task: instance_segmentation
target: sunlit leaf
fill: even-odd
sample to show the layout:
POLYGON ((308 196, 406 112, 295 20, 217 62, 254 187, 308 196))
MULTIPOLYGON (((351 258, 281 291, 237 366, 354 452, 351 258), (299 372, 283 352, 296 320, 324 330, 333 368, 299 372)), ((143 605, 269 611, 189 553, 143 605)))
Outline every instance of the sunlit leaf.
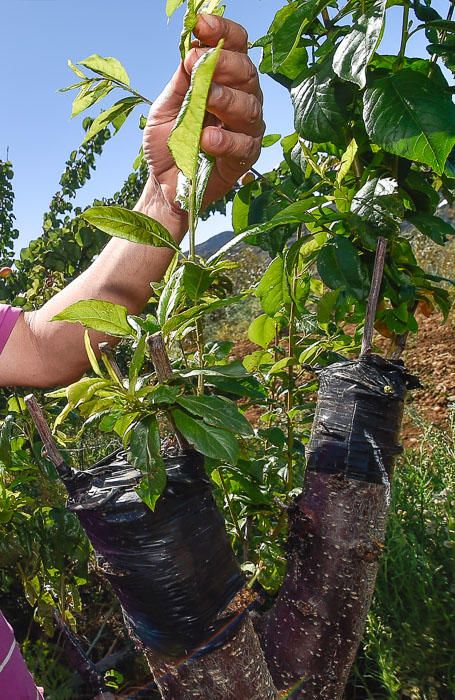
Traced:
POLYGON ((120 82, 128 86, 130 85, 129 77, 123 65, 116 59, 112 57, 103 57, 97 54, 93 54, 85 59, 79 61, 78 63, 100 75, 104 76, 106 78, 120 82))
POLYGON ((97 206, 84 211, 80 216, 91 225, 111 236, 124 239, 136 243, 149 245, 155 247, 168 247, 179 253, 179 249, 171 235, 163 225, 144 214, 118 206, 97 206))
POLYGON ((52 318, 53 321, 66 321, 74 323, 78 322, 88 328, 110 335, 122 337, 132 336, 132 329, 127 320, 127 309, 123 306, 111 302, 96 300, 88 300, 74 303, 52 318))

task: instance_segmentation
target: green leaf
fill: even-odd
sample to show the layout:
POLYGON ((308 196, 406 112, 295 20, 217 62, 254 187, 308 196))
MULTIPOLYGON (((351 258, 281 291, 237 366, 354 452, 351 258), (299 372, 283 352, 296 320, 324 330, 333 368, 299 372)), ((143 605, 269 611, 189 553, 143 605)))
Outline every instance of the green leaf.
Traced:
POLYGON ((124 239, 133 242, 158 247, 168 247, 179 253, 179 249, 171 235, 163 225, 142 213, 129 210, 119 206, 95 206, 83 212, 80 217, 96 228, 111 236, 124 239))
MULTIPOLYGON (((198 214, 202 208, 203 200, 207 185, 214 167, 215 159, 204 153, 200 152, 198 156, 198 163, 196 177, 195 204, 194 203, 195 213, 198 214)), ((190 207, 191 187, 191 181, 179 170, 177 182, 176 200, 185 211, 189 211, 190 207)))
POLYGON ((358 146, 356 141, 353 137, 351 140, 342 156, 339 169, 337 173, 336 180, 337 185, 341 185, 342 182, 350 170, 353 163, 358 150, 358 146))
POLYGON ((197 301, 202 297, 204 293, 210 286, 212 282, 212 275, 210 270, 192 261, 189 261, 184 264, 183 284, 188 297, 193 301, 197 301))
POLYGON ((407 220, 419 230, 419 231, 439 245, 445 245, 447 241, 447 237, 455 234, 455 229, 449 222, 445 221, 439 217, 423 213, 407 215, 407 220))
POLYGON ((424 75, 409 69, 404 69, 388 77, 377 80, 372 87, 365 90, 363 115, 366 128, 369 136, 375 143, 386 151, 405 158, 429 165, 439 174, 443 173, 446 160, 455 142, 455 107, 449 94, 424 75))
POLYGON ((160 439, 158 423, 155 416, 148 416, 137 423, 132 432, 129 445, 129 453, 132 465, 144 474, 144 475, 136 491, 141 498, 151 510, 155 509, 156 503, 166 486, 167 478, 164 462, 160 454, 160 439))
POLYGON ((398 183, 391 178, 373 178, 365 183, 352 199, 351 210, 370 227, 375 238, 380 235, 389 236, 399 233, 404 212, 402 202, 398 194, 398 183))
POLYGON ((317 318, 318 322, 321 327, 326 328, 330 320, 341 290, 339 289, 335 289, 324 294, 319 301, 317 307, 317 318))
POLYGON ((281 134, 268 134, 263 137, 262 142, 262 148, 267 148, 272 146, 278 142, 281 138, 281 134))
POLYGON ((254 181, 240 188, 234 197, 232 209, 232 225, 235 233, 241 232, 248 227, 248 218, 252 192, 258 187, 258 183, 254 181))
POLYGON ((211 458, 224 461, 234 465, 236 464, 239 456, 239 448, 237 440, 232 433, 226 430, 206 424, 205 422, 191 417, 185 412, 179 409, 173 409, 172 414, 177 428, 191 445, 201 453, 211 458))
POLYGON ((185 271, 184 265, 175 270, 161 292, 157 312, 157 316, 160 327, 163 327, 166 322, 173 314, 180 304, 184 296, 183 276, 185 271))
POLYGON ((107 81, 100 81, 92 90, 81 90, 74 100, 72 106, 71 117, 75 117, 108 95, 115 87, 107 81))
POLYGON ((10 467, 12 462, 11 457, 11 435, 14 418, 10 414, 5 417, 0 427, 0 460, 6 468, 10 467))
POLYGON ((200 144, 200 138, 205 116, 207 99, 214 72, 223 43, 221 40, 217 47, 203 54, 194 67, 192 73, 190 86, 183 103, 175 124, 168 141, 169 148, 178 167, 186 177, 193 181, 196 177, 200 144))
POLYGON ((359 253, 352 243, 346 238, 342 236, 336 236, 331 242, 322 248, 318 256, 317 263, 317 268, 320 276, 326 285, 332 289, 343 288, 360 300, 364 300, 368 294, 369 286, 369 279, 367 271, 360 259, 359 253))
POLYGON ((338 101, 335 87, 333 83, 334 74, 329 64, 325 63, 321 66, 317 66, 310 75, 306 78, 296 87, 292 89, 291 94, 295 112, 295 128, 301 137, 310 141, 321 143, 326 141, 336 143, 341 143, 343 136, 342 131, 346 123, 346 110, 338 101))
POLYGON ((257 46, 262 45, 264 53, 260 68, 262 72, 267 72, 277 77, 280 81, 285 80, 291 81, 297 78, 307 65, 307 54, 305 43, 302 39, 302 34, 309 31, 309 25, 316 19, 319 12, 330 3, 326 0, 296 0, 278 10, 266 36, 257 42, 257 46))
POLYGON ((177 403, 190 413, 203 418, 204 422, 214 426, 230 430, 241 435, 250 436, 254 432, 249 422, 239 411, 236 405, 227 399, 213 396, 183 396, 177 399, 177 403))
POLYGON ((278 255, 269 266, 260 281, 255 291, 256 296, 258 296, 260 300, 262 308, 267 315, 272 317, 279 311, 291 303, 288 277, 286 272, 284 258, 278 255))
POLYGON ((254 343, 266 349, 268 346, 275 337, 277 325, 275 321, 266 314, 263 314, 256 318, 250 325, 248 331, 248 338, 254 343))
POLYGON ((78 62, 81 65, 106 78, 120 82, 128 86, 130 85, 129 77, 123 65, 116 59, 112 57, 103 57, 97 54, 93 54, 85 59, 78 62))
POLYGON ((129 371, 129 394, 134 394, 137 381, 139 375, 143 365, 145 356, 146 338, 144 334, 140 339, 135 350, 130 364, 129 371))
POLYGON ((110 335, 121 337, 132 336, 132 330, 127 319, 127 308, 110 302, 97 300, 88 300, 74 303, 55 316, 52 321, 66 321, 74 323, 79 322, 85 327, 110 335))
POLYGON ((169 18, 173 15, 178 8, 183 4, 185 0, 167 0, 166 5, 166 13, 169 18))
POLYGON ((84 343, 86 352, 91 366, 94 373, 98 375, 99 377, 104 378, 95 354, 91 345, 89 333, 86 329, 84 336, 84 343))
POLYGON ((366 12, 357 20, 352 29, 343 39, 336 50, 333 59, 333 69, 342 80, 354 82, 361 88, 365 87, 366 81, 366 68, 376 49, 383 28, 386 0, 375 0, 365 3, 366 12))
POLYGON ((117 132, 127 117, 135 107, 143 102, 142 98, 134 97, 128 97, 120 100, 97 116, 92 123, 88 131, 83 140, 83 144, 87 143, 110 124, 113 124, 115 131, 117 132))

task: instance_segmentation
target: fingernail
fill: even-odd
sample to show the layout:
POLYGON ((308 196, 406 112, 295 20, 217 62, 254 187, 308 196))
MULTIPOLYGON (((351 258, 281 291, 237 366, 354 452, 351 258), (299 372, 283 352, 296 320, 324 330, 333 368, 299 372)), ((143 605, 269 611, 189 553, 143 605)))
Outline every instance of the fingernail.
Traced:
POLYGON ((206 14, 202 15, 202 16, 204 20, 208 25, 212 31, 216 31, 219 27, 219 21, 217 16, 206 14))
POLYGON ((220 129, 214 129, 209 132, 209 137, 210 143, 212 147, 216 147, 220 145, 223 139, 223 137, 220 129))
POLYGON ((217 100, 221 97, 222 93, 222 87, 216 83, 212 83, 210 90, 210 94, 213 99, 217 100))

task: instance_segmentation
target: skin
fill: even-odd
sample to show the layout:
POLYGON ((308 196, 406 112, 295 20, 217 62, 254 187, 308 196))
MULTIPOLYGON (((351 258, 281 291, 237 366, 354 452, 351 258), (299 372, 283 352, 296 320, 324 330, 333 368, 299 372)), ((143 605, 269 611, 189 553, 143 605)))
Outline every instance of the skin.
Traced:
MULTIPOLYGON (((256 69, 247 55, 247 34, 243 27, 227 19, 214 16, 200 15, 194 33, 197 41, 151 109, 144 135, 144 153, 149 166, 149 178, 135 209, 161 222, 170 232, 177 243, 181 242, 187 230, 187 215, 174 203, 178 171, 166 144, 190 83, 191 70, 202 54, 224 37, 224 46, 216 69, 207 107, 208 115, 201 139, 201 148, 217 160, 207 188, 206 204, 223 196, 257 160, 265 128, 262 115, 262 94, 256 69)), ((0 357, 0 386, 20 385, 42 387, 67 384, 79 378, 88 367, 83 341, 84 330, 81 325, 50 321, 54 316, 71 304, 84 299, 106 300, 126 306, 130 313, 140 313, 150 295, 150 282, 161 280, 172 258, 170 249, 153 248, 113 238, 88 269, 41 308, 20 317, 0 357)), ((114 344, 115 340, 93 331, 91 338, 94 348, 104 339, 114 344)))

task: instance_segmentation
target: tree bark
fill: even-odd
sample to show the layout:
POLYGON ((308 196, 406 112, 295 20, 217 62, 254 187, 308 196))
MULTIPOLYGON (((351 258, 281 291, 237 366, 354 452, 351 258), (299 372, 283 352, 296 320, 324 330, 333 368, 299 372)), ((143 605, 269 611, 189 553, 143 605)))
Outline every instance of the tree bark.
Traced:
POLYGON ((309 700, 338 700, 342 698, 349 672, 361 640, 374 589, 379 557, 383 548, 389 500, 388 485, 358 481, 339 474, 331 474, 307 471, 303 493, 297 499, 289 514, 288 565, 285 580, 274 606, 260 621, 258 630, 268 665, 278 690, 294 691, 291 697, 309 700))
MULTIPOLYGON (((260 644, 249 615, 247 615, 235 632, 222 647, 200 657, 181 662, 158 654, 149 649, 145 650, 146 656, 163 700, 275 700, 278 696, 264 657, 260 644)), ((241 603, 238 597, 235 603, 241 608, 241 603)))

